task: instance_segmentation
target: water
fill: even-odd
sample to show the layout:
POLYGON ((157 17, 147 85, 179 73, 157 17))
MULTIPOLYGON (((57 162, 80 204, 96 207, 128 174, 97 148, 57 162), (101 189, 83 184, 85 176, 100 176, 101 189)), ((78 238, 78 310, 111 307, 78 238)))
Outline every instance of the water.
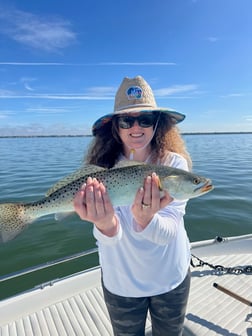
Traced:
MULTIPOLYGON (((191 241, 213 238, 218 235, 223 236, 230 236, 251 233, 252 229, 251 214, 252 198, 251 194, 252 186, 252 134, 226 134, 218 135, 211 134, 207 135, 185 135, 184 138, 193 161, 193 171, 211 178, 215 186, 214 191, 203 196, 189 201, 185 218, 186 227, 191 241)), ((53 138, 0 138, 0 202, 31 201, 41 198, 52 185, 58 180, 76 169, 81 165, 85 151, 92 138, 86 137, 69 137, 53 138)), ((38 264, 49 261, 95 247, 95 241, 92 235, 92 224, 80 221, 76 215, 71 216, 59 222, 55 221, 53 216, 47 216, 38 220, 14 240, 0 246, 0 276, 9 273, 38 264)), ((43 282, 75 272, 97 264, 97 256, 91 256, 84 259, 58 266, 0 284, 0 299, 4 298, 43 282)))

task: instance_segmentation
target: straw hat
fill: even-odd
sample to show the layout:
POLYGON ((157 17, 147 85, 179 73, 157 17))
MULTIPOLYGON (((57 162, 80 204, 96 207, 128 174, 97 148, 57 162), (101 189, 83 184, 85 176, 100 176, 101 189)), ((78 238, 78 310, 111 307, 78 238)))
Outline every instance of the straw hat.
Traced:
POLYGON ((185 115, 168 108, 162 108, 157 106, 153 92, 151 88, 145 80, 140 76, 131 79, 127 77, 124 78, 116 94, 115 99, 114 108, 114 112, 109 114, 105 115, 97 120, 93 125, 92 129, 93 135, 96 135, 98 130, 100 130, 106 123, 110 122, 113 116, 121 114, 141 112, 151 112, 156 113, 160 112, 168 114, 171 117, 175 124, 180 122, 184 120, 185 115))

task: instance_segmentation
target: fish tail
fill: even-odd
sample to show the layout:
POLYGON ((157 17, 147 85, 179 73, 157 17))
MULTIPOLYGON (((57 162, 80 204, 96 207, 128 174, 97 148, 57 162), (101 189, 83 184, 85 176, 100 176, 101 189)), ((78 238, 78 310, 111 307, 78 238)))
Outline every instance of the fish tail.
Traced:
POLYGON ((6 242, 14 238, 29 224, 33 221, 33 218, 27 213, 25 204, 11 203, 4 203, 0 205, 0 243, 6 242))

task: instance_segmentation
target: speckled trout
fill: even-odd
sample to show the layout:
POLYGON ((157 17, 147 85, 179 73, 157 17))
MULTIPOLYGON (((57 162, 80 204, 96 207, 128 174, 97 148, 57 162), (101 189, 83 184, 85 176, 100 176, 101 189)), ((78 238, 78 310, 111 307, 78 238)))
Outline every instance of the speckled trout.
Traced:
POLYGON ((5 242, 14 238, 28 225, 40 217, 50 214, 58 214, 74 212, 73 202, 74 196, 90 176, 102 182, 106 188, 113 205, 118 206, 129 205, 133 203, 137 191, 143 184, 145 178, 153 172, 159 176, 160 186, 160 192, 166 189, 174 199, 180 200, 184 200, 200 196, 212 190, 213 188, 211 180, 180 169, 164 166, 144 164, 130 161, 122 163, 112 169, 107 169, 93 165, 87 165, 61 180, 57 183, 47 192, 45 197, 37 201, 28 203, 4 203, 0 204, 0 242, 5 242))

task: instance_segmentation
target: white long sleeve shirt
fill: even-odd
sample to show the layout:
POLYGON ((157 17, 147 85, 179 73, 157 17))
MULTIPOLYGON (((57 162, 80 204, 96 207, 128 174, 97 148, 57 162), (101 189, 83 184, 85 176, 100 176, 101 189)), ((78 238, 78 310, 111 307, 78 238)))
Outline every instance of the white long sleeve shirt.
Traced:
MULTIPOLYGON (((97 241, 100 264, 102 268, 103 278, 104 285, 110 292, 120 296, 129 297, 145 297, 162 294, 175 288, 182 283, 187 274, 190 262, 190 247, 186 231, 185 232, 183 217, 185 213, 186 201, 178 201, 174 201, 154 215, 153 219, 144 230, 140 230, 133 218, 131 210, 131 205, 115 207, 115 210, 119 225, 119 230, 115 236, 111 237, 104 235, 94 226, 93 234, 97 241)), ((175 153, 169 153, 163 164, 181 169, 188 170, 187 162, 184 158, 175 153)))

